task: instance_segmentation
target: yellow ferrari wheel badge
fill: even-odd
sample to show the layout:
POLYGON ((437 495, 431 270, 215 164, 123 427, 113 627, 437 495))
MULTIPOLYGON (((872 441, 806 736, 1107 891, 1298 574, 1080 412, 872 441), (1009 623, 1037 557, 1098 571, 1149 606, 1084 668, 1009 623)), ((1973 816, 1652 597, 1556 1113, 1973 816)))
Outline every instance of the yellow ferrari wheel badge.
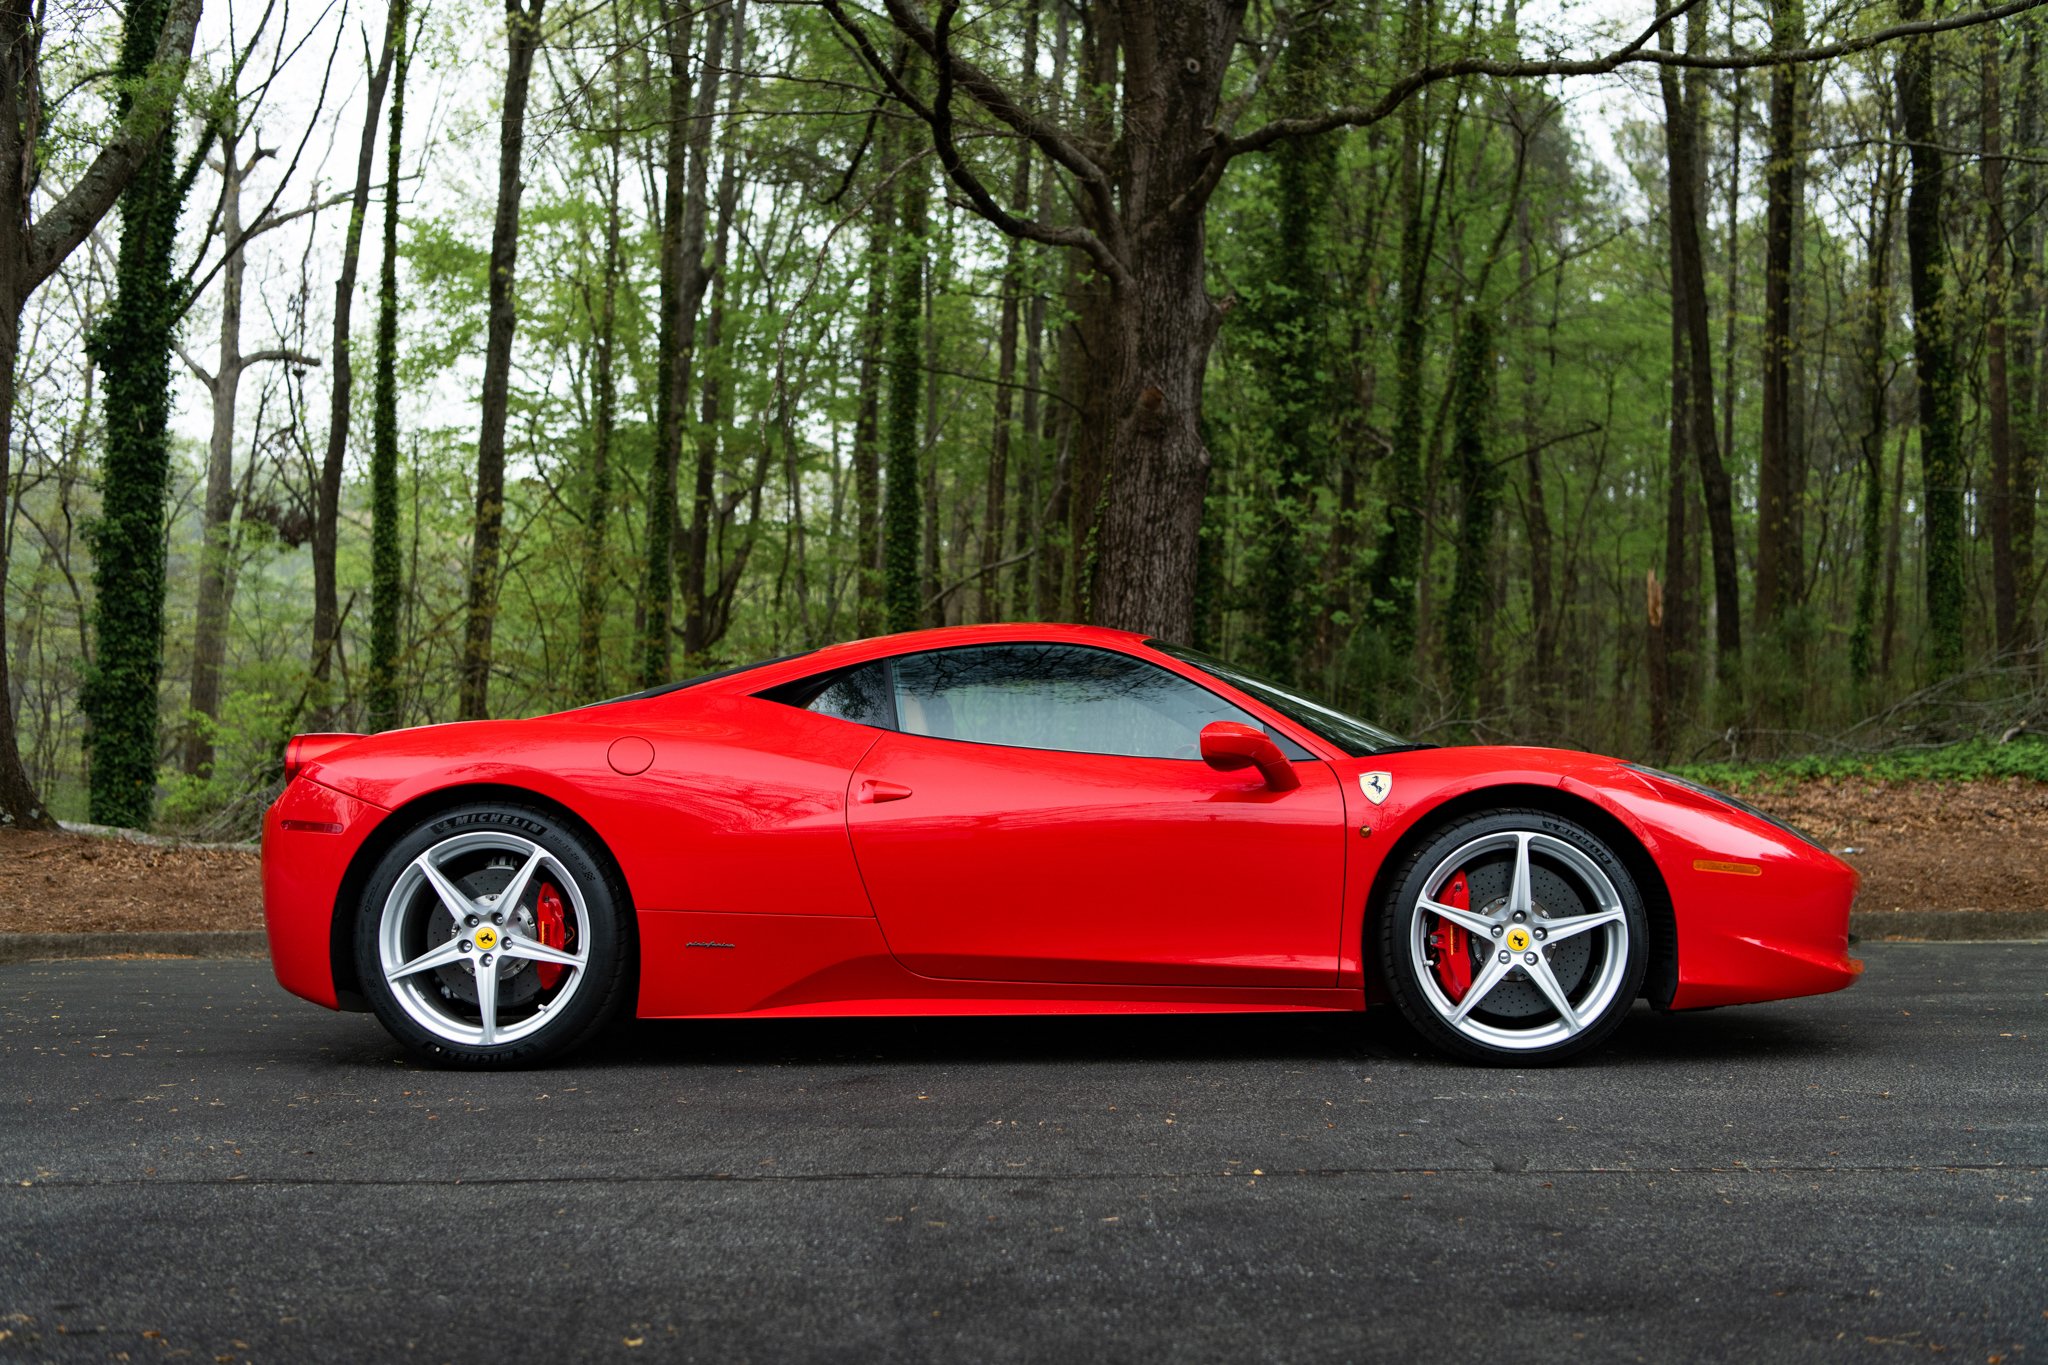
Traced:
POLYGON ((478 928, 473 935, 476 946, 480 951, 489 951, 497 946, 499 937, 495 929, 487 925, 478 928))
POLYGON ((1518 953, 1528 950, 1532 940, 1530 932, 1526 927, 1517 926, 1509 930, 1506 939, 1506 943, 1509 949, 1518 953))

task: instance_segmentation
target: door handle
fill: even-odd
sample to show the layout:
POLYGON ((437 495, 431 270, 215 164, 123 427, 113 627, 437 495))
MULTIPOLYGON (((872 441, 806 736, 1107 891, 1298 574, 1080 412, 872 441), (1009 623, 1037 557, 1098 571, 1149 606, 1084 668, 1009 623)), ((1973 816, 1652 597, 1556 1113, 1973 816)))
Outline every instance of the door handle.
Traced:
POLYGON ((910 797, 913 793, 909 787, 884 781, 864 780, 860 785, 856 800, 862 803, 878 804, 900 800, 910 797))

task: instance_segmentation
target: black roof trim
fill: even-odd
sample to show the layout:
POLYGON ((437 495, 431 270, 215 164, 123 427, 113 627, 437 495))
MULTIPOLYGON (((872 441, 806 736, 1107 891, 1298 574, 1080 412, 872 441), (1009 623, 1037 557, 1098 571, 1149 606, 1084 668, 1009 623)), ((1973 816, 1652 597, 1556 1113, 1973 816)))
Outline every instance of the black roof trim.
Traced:
POLYGON ((651 699, 721 679, 787 662, 802 657, 803 653, 791 653, 773 658, 735 666, 586 704, 586 708, 625 702, 651 699))

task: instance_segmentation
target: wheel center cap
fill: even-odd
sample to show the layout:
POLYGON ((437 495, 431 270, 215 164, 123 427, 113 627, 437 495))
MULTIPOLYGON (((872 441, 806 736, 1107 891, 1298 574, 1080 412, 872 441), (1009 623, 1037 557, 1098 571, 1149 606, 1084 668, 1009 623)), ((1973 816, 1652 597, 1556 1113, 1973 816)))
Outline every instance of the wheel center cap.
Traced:
POLYGON ((498 945, 499 939, 498 933, 492 926, 485 925, 477 927, 472 936, 478 950, 487 952, 492 950, 498 945))
POLYGON ((1518 925, 1508 931, 1505 941, 1507 946, 1510 950, 1518 953, 1526 951, 1532 942, 1530 931, 1525 927, 1518 925))

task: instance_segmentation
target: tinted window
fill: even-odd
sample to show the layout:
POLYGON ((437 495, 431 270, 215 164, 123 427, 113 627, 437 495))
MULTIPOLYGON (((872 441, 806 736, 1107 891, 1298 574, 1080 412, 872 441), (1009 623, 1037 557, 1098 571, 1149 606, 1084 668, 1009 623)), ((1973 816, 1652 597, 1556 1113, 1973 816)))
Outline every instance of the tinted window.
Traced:
POLYGON ((797 680, 760 693, 763 698, 857 723, 884 728, 894 728, 886 664, 874 662, 847 669, 797 680))
POLYGON ((887 728, 893 722, 885 667, 877 662, 840 674, 809 703, 809 710, 858 723, 887 728))
POLYGON ((1007 644, 934 651, 893 660, 897 724, 906 733, 985 744, 1152 758, 1199 758, 1199 732, 1210 722, 1225 720, 1260 725, 1254 718, 1202 688, 1162 668, 1114 652, 1061 644, 1007 644))

